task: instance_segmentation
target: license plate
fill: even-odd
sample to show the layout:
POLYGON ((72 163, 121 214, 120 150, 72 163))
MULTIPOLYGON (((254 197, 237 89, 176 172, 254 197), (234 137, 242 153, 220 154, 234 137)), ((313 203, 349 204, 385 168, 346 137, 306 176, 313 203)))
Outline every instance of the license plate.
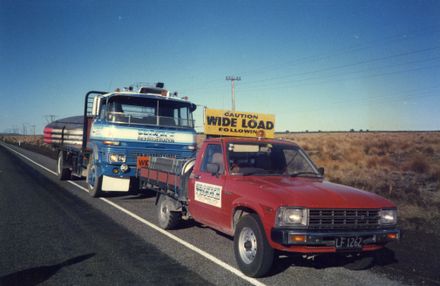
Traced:
POLYGON ((138 156, 137 159, 137 169, 143 168, 144 167, 148 167, 149 163, 149 157, 147 156, 138 156))
POLYGON ((336 249, 341 250, 361 249, 362 247, 363 240, 362 237, 338 237, 335 239, 335 243, 336 249))

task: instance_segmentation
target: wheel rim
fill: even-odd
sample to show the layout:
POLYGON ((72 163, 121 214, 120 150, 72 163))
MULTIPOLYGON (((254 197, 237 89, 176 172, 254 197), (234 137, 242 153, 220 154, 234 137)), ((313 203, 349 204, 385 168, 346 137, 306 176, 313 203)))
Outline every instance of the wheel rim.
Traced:
POLYGON ((248 227, 244 227, 240 233, 238 244, 239 252, 241 258, 244 263, 249 264, 253 262, 256 256, 257 252, 257 240, 255 234, 252 229, 248 227))
POLYGON ((61 174, 61 167, 62 159, 62 155, 60 154, 58 158, 58 162, 57 167, 58 174, 61 174))
POLYGON ((166 221, 168 216, 169 216, 169 208, 168 208, 166 203, 164 200, 161 204, 160 209, 160 217, 161 221, 166 221))
POLYGON ((94 189, 93 188, 95 184, 95 180, 96 178, 95 173, 96 169, 93 165, 89 173, 89 177, 88 182, 89 180, 89 185, 90 189, 94 189))

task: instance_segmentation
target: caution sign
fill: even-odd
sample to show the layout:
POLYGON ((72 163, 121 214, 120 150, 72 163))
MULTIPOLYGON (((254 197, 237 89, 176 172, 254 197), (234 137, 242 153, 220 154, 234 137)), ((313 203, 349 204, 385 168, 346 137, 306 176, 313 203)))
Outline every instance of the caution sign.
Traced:
POLYGON ((205 134, 214 135, 230 136, 253 137, 257 137, 274 138, 275 115, 256 113, 244 112, 210 109, 206 109, 205 112, 205 125, 204 123, 205 134))

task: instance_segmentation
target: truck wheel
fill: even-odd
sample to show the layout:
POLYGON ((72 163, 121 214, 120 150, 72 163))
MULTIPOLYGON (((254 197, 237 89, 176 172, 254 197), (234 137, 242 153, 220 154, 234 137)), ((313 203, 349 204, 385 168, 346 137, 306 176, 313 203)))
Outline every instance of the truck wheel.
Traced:
POLYGON ((357 254, 353 254, 345 257, 345 259, 343 267, 350 270, 364 270, 369 268, 373 266, 375 261, 375 257, 374 253, 361 253, 357 254))
POLYGON ((89 194, 93 197, 98 197, 102 196, 102 189, 101 191, 102 183, 102 176, 97 177, 97 174, 96 165, 92 164, 89 164, 88 176, 87 180, 89 185, 89 194))
POLYGON ((164 195, 160 195, 159 201, 157 207, 157 213, 159 226, 163 229, 172 229, 176 228, 180 221, 181 217, 181 212, 171 211, 172 205, 171 199, 164 195))
POLYGON ((251 277, 263 277, 270 269, 274 259, 274 251, 267 241, 263 228, 257 215, 255 214, 249 214, 240 219, 237 225, 234 237, 234 252, 237 263, 241 271, 245 274, 251 277))
POLYGON ((71 171, 69 168, 65 168, 64 165, 65 156, 65 152, 61 151, 58 153, 57 164, 57 175, 60 180, 70 180, 71 178, 71 171))

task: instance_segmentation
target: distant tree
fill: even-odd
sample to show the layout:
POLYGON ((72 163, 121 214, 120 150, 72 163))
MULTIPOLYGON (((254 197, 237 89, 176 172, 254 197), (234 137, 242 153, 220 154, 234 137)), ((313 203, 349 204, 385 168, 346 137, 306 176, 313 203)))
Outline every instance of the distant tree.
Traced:
POLYGON ((285 133, 288 134, 289 132, 289 130, 286 130, 285 133))
POLYGON ((361 129, 358 131, 362 133, 363 131, 363 129, 361 129))
POLYGON ((350 132, 354 132, 355 131, 352 127, 352 129, 350 129, 350 132))

